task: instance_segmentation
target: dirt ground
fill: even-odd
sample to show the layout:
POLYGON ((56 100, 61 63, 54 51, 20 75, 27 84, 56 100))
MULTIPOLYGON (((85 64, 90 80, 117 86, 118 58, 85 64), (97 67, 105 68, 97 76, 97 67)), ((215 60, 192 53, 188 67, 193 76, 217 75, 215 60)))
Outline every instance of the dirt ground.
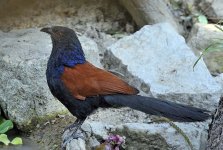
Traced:
POLYGON ((61 148, 61 139, 64 129, 75 121, 75 117, 74 117, 70 115, 61 115, 59 116, 58 116, 54 119, 46 122, 40 125, 37 125, 37 128, 31 132, 28 136, 29 139, 38 145, 39 149, 44 150, 60 150, 61 148))

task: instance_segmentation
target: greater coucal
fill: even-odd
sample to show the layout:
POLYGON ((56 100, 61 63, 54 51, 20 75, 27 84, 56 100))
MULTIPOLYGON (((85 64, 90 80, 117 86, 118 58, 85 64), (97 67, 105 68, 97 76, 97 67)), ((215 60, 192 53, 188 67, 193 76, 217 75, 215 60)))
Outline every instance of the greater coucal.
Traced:
POLYGON ((172 102, 138 95, 138 90, 127 83, 118 77, 107 71, 97 68, 86 60, 80 43, 77 36, 73 30, 65 27, 57 26, 52 26, 54 27, 40 29, 45 32, 51 35, 53 46, 50 57, 48 61, 46 74, 47 82, 51 92, 73 115, 77 117, 77 119, 71 127, 77 130, 86 118, 88 116, 99 107, 109 107, 126 106, 149 114, 163 116, 175 121, 184 121, 186 122, 203 121, 210 117, 207 110, 201 109, 172 102))

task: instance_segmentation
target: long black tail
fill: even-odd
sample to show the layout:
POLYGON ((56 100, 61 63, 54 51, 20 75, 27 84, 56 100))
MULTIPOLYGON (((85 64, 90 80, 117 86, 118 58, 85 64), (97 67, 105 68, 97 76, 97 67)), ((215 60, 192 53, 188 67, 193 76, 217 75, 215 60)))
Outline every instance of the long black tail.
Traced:
POLYGON ((170 119, 174 121, 191 122, 199 121, 203 121, 209 118, 210 116, 209 111, 202 109, 197 108, 168 101, 166 101, 154 98, 141 96, 137 95, 108 95, 110 96, 105 96, 104 99, 108 104, 112 105, 121 106, 125 106, 144 112, 148 114, 162 116, 170 119))

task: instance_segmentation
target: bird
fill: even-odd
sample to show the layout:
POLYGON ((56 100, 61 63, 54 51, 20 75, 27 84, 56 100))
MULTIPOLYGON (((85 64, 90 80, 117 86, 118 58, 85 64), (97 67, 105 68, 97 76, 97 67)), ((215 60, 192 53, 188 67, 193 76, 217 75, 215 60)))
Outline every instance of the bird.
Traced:
POLYGON ((45 27, 40 30, 50 35, 52 42, 52 50, 49 59, 48 58, 46 73, 47 83, 52 94, 55 97, 77 118, 74 123, 69 126, 69 129, 72 129, 76 132, 80 127, 88 116, 94 112, 99 107, 105 108, 116 107, 129 107, 133 109, 141 111, 148 114, 166 117, 173 121, 184 122, 206 121, 211 115, 209 111, 191 106, 151 97, 143 96, 139 95, 139 90, 126 82, 117 76, 108 71, 96 67, 85 59, 85 55, 80 42, 74 30, 73 29, 61 26, 53 26, 51 27, 45 27))

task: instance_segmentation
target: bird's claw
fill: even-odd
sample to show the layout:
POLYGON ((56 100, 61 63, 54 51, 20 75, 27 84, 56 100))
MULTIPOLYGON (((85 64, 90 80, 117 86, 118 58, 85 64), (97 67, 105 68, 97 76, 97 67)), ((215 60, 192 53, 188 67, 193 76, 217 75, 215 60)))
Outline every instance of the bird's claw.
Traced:
POLYGON ((82 119, 77 119, 74 123, 64 129, 64 132, 69 129, 69 131, 73 131, 76 132, 80 127, 83 123, 85 119, 80 120, 82 119))
POLYGON ((65 131, 63 137, 63 141, 61 147, 62 145, 62 149, 65 149, 67 144, 71 142, 72 140, 80 138, 84 140, 85 138, 84 134, 79 130, 77 131, 73 130, 73 127, 71 131, 70 129, 65 131))
POLYGON ((65 149, 67 144, 71 142, 74 139, 82 138, 83 139, 85 138, 83 132, 80 130, 79 130, 81 126, 85 119, 77 119, 74 123, 69 126, 65 128, 63 135, 62 149, 65 149))
POLYGON ((69 126, 65 128, 63 133, 65 133, 68 129, 69 131, 73 131, 77 130, 78 126, 78 125, 74 123, 75 124, 72 124, 69 126))

